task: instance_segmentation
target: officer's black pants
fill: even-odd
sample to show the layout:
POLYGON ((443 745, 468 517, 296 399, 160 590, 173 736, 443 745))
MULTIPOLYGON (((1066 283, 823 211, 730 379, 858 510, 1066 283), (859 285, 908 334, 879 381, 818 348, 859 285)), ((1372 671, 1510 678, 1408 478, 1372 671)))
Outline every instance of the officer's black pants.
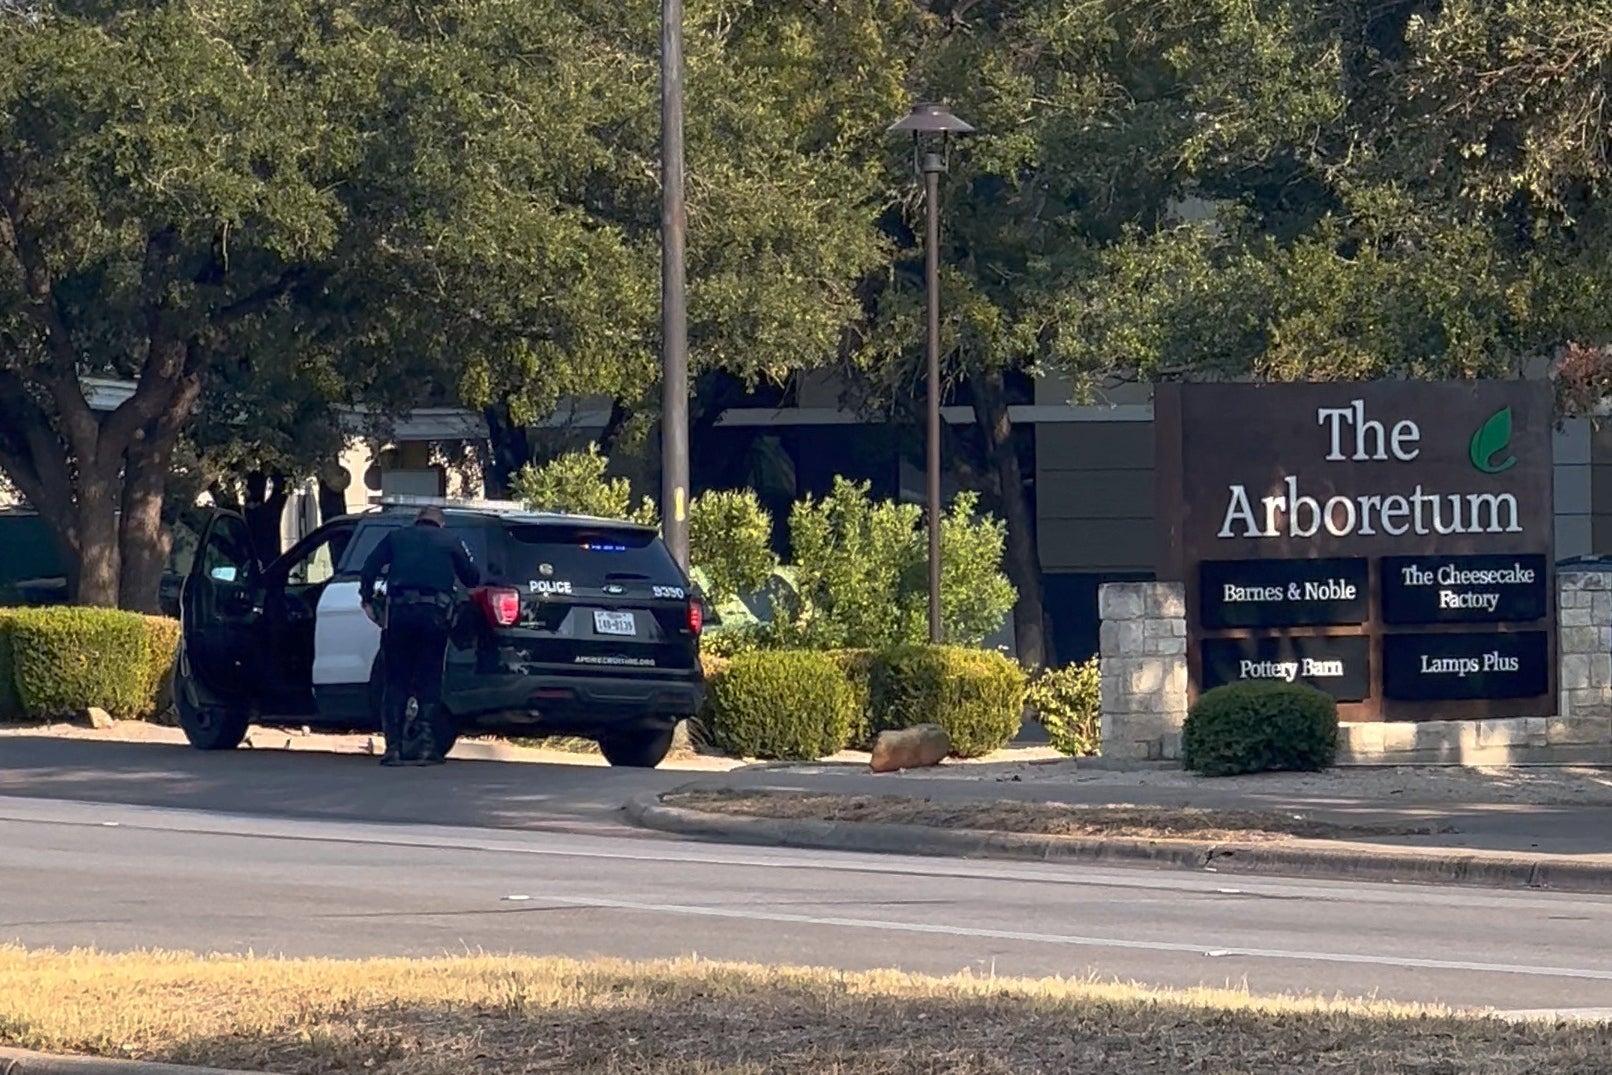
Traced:
POLYGON ((447 738, 442 734, 440 706, 451 609, 444 603, 420 602, 397 602, 388 608, 382 646, 384 660, 383 729, 387 758, 413 762, 441 760, 440 744, 447 738), (408 716, 408 703, 412 697, 418 705, 414 716, 408 716))

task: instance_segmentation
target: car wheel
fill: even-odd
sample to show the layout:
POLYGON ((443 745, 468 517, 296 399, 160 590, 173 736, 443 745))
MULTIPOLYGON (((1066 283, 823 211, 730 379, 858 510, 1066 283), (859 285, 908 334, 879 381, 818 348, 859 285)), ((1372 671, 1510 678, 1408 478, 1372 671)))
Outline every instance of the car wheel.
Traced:
POLYGON ((601 752, 610 765, 618 767, 655 768, 666 757, 672 746, 675 731, 674 727, 662 730, 612 735, 601 738, 599 742, 601 752))
POLYGON ((218 751, 236 749, 244 739, 250 723, 250 715, 243 710, 229 707, 201 705, 193 697, 191 685, 175 680, 174 696, 179 724, 191 746, 201 750, 218 751))

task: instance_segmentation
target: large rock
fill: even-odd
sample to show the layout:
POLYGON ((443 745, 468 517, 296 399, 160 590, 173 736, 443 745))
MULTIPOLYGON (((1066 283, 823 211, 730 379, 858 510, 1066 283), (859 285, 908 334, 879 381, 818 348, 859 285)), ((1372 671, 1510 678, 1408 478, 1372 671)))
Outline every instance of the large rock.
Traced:
POLYGON ((104 709, 97 707, 89 707, 78 714, 79 723, 89 728, 102 730, 114 727, 115 722, 113 717, 104 709))
POLYGON ((923 724, 900 730, 880 732, 873 741, 871 766, 872 772, 889 772, 937 765, 951 752, 951 743, 948 733, 939 725, 923 724))

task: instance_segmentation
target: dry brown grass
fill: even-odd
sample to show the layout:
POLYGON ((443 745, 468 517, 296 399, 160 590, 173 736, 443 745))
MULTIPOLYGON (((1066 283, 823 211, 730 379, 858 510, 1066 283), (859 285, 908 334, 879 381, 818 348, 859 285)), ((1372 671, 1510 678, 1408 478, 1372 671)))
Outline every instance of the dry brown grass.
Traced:
POLYGON ((153 953, 32 952, 0 947, 0 1044, 59 1052, 136 1057, 283 1073, 371 1072, 382 1075, 515 1072, 841 1075, 1052 1073, 1076 1075, 1174 1075, 1186 1072, 1329 1075, 1588 1075, 1608 1071, 1612 1032, 1601 1026, 1524 1024, 1399 1007, 1311 1000, 1260 1000, 1235 992, 1164 993, 1088 982, 919 977, 891 972, 860 974, 681 961, 651 964, 481 957, 422 961, 291 961, 153 953))
POLYGON ((1283 813, 1130 806, 1074 806, 1060 803, 1010 801, 957 803, 893 796, 849 796, 787 792, 714 791, 677 793, 663 799, 668 805, 715 813, 783 819, 920 825, 947 829, 1010 832, 1058 836, 1229 841, 1273 841, 1293 838, 1340 839, 1428 834, 1437 831, 1453 831, 1447 827, 1371 824, 1339 825, 1283 813))

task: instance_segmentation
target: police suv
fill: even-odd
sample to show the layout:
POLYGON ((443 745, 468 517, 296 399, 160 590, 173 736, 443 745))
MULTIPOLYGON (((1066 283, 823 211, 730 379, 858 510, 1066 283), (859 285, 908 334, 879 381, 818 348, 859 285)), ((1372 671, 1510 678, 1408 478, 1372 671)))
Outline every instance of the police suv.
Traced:
MULTIPOLYGON (((380 729, 380 629, 360 605, 358 576, 368 555, 390 530, 410 525, 426 503, 443 508, 449 533, 465 544, 484 579, 456 616, 447 655, 443 700, 449 741, 459 734, 572 735, 595 739, 612 765, 654 767, 666 756, 677 722, 697 712, 704 691, 698 652, 704 606, 654 528, 620 521, 530 512, 515 503, 401 497, 384 500, 379 510, 334 519, 269 564, 260 561, 243 517, 219 511, 207 523, 181 594, 182 641, 175 673, 175 700, 181 726, 192 746, 207 750, 234 749, 252 722, 352 731, 380 729)), ((376 595, 384 601, 384 577, 376 595)))

